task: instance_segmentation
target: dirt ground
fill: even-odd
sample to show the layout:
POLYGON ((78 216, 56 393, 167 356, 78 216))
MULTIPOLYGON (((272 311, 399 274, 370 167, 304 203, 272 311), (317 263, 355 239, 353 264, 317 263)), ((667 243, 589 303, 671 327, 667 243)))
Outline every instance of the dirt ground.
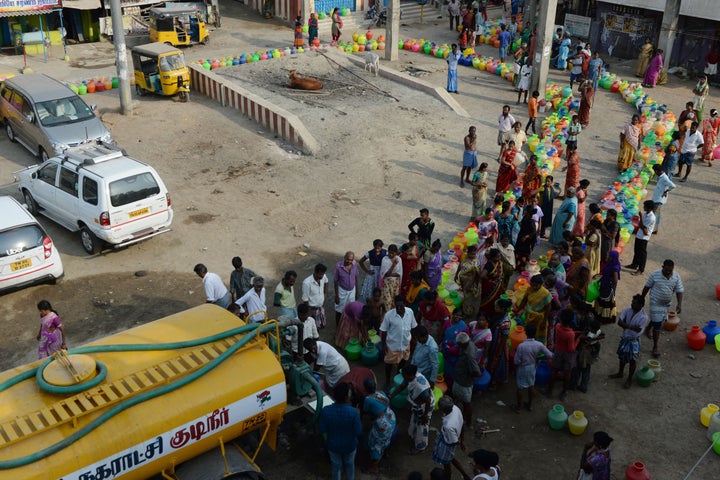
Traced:
MULTIPOLYGON (((377 237, 398 244, 407 236, 406 224, 416 216, 419 208, 428 207, 437 225, 436 234, 445 244, 466 224, 470 211, 470 190, 458 188, 463 138, 470 123, 478 126, 480 160, 489 162, 492 182, 496 171, 495 121, 503 103, 511 104, 522 122, 528 118, 506 82, 484 72, 461 67, 459 100, 473 119, 460 118, 438 100, 341 62, 376 88, 315 53, 219 71, 301 117, 322 146, 316 156, 302 156, 256 124, 195 94, 188 105, 155 96, 136 101, 133 116, 118 115, 117 96, 112 92, 89 96, 120 146, 158 169, 170 191, 175 212, 173 232, 130 247, 87 257, 77 236, 40 217, 62 254, 67 276, 57 284, 32 287, 0 297, 0 317, 5 335, 0 340, 0 367, 7 368, 35 359, 36 302, 48 298, 63 317, 70 347, 204 302, 201 283, 191 270, 200 261, 227 280, 232 256, 241 255, 246 266, 263 275, 272 290, 286 269, 295 269, 302 280, 319 260, 331 267, 349 249, 361 256, 377 237), (330 88, 320 96, 286 91, 283 85, 289 69, 326 80, 330 88), (389 92, 399 103, 378 91, 389 92)), ((644 461, 655 479, 683 478, 709 445, 699 421, 699 411, 707 402, 719 403, 719 353, 709 348, 691 353, 683 337, 689 327, 719 316, 713 286, 720 281, 717 272, 718 203, 707 200, 717 196, 718 168, 695 167, 689 181, 671 192, 660 231, 650 242, 648 272, 658 267, 664 258, 673 258, 686 286, 681 328, 661 337, 663 376, 649 388, 624 389, 606 377, 617 368, 616 350, 620 328, 610 324, 587 394, 572 392, 564 403, 566 411, 582 410, 591 423, 582 437, 549 430, 546 413, 559 400, 539 397, 533 413, 514 414, 507 407, 515 397, 512 383, 474 399, 475 418, 483 418, 498 433, 468 435, 468 449, 487 448, 499 451, 504 479, 574 479, 582 448, 595 430, 607 430, 613 438, 613 478, 623 478, 624 467, 636 460, 644 461)), ((598 198, 614 177, 619 130, 633 112, 618 96, 602 90, 596 98, 591 127, 580 136, 583 177, 591 179, 590 199, 598 198)), ((196 59, 289 44, 292 31, 276 23, 267 24, 238 3, 224 2, 223 28, 215 32, 211 45, 187 50, 187 57, 196 59)), ((317 443, 291 438, 289 450, 264 451, 258 461, 268 478, 327 479, 330 468, 317 443)), ((430 455, 408 456, 403 432, 376 478, 401 478, 414 469, 427 474, 433 466, 430 455)), ((68 81, 106 73, 111 49, 99 45, 75 66, 58 66, 54 71, 68 81)), ((445 63, 432 57, 402 52, 400 61, 386 68, 422 70, 424 80, 444 87, 445 63)), ((0 178, 9 181, 12 172, 36 162, 24 149, 0 137, 0 178)), ((454 40, 443 21, 401 28, 401 36, 447 42, 454 40)), ((673 79, 671 84, 652 93, 678 113, 689 98, 690 83, 673 79)), ((622 274, 617 306, 622 309, 642 287, 643 279, 622 274)), ((690 478, 718 479, 720 458, 711 452, 690 478)), ((613 71, 628 76, 631 63, 613 60, 613 71)), ((18 196, 14 185, 6 185, 0 193, 18 196)), ((332 327, 320 334, 325 341, 334 338, 332 327)), ((407 424, 408 412, 398 412, 402 427, 407 424)), ((649 359, 649 346, 644 342, 642 363, 649 359)), ((630 263, 631 245, 623 256, 623 264, 630 263)), ((713 91, 707 103, 715 107, 718 98, 713 91)), ((544 254, 549 247, 544 242, 534 254, 544 254)), ((440 415, 434 415, 432 426, 440 426, 440 415)), ((480 53, 493 54, 487 47, 477 47, 480 53)), ((358 472, 358 478, 375 478, 358 472)))

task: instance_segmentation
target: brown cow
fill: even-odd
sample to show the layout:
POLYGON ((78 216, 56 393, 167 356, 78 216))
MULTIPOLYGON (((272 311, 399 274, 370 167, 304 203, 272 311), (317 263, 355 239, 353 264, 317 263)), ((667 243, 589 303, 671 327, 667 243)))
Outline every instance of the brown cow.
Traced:
POLYGON ((290 81, 289 87, 294 89, 309 90, 319 90, 323 88, 323 83, 318 80, 314 78, 306 77, 297 77, 297 70, 292 70, 289 75, 290 81))

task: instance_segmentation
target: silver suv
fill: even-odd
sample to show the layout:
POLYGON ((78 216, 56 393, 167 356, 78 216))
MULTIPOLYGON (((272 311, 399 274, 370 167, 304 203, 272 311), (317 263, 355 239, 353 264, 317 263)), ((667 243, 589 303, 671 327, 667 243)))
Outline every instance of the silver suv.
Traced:
POLYGON ((43 74, 29 74, 10 78, 4 81, 0 90, 0 116, 5 125, 7 136, 13 142, 19 142, 43 161, 60 154, 68 148, 98 140, 112 144, 112 137, 100 119, 96 117, 93 111, 82 99, 65 85, 43 74))

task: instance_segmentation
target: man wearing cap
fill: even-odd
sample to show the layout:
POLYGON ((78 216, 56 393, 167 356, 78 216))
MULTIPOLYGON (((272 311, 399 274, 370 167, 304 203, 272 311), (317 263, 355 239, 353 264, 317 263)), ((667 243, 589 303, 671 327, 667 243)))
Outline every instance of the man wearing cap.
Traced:
POLYGON ((436 440, 432 453, 432 460, 437 463, 443 465, 445 479, 450 479, 453 465, 459 470, 463 478, 470 478, 458 460, 454 458, 455 454, 455 450, 458 445, 464 450, 463 421, 463 417, 460 409, 454 405, 453 399, 448 396, 443 396, 439 402, 439 410, 443 413, 442 422, 442 426, 436 440))
POLYGON ((460 351, 457 361, 454 368, 454 374, 452 390, 452 395, 457 401, 462 403, 462 413, 465 420, 465 425, 472 429, 472 396, 474 383, 475 379, 481 375, 481 371, 477 361, 477 351, 475 345, 471 342, 468 334, 463 331, 456 334, 456 342, 460 351))
POLYGON ((202 280, 206 296, 206 303, 212 303, 226 309, 230 303, 230 294, 221 279, 217 274, 208 271, 206 266, 200 263, 195 265, 194 271, 202 280))
POLYGON ((384 363, 385 361, 385 388, 390 386, 394 374, 393 371, 396 364, 400 369, 406 361, 410 359, 411 330, 418 326, 411 309, 405 307, 405 298, 401 295, 397 295, 394 300, 395 308, 386 313, 380 326, 381 337, 385 350, 384 363))
POLYGON ((654 172, 657 176, 657 183, 653 193, 652 199, 655 205, 655 228, 652 234, 657 234, 658 232, 661 218, 661 210, 667 200, 668 193, 676 187, 676 186, 670 179, 667 173, 660 164, 655 164, 653 167, 654 172))
POLYGON ((247 319, 249 323, 260 323, 266 320, 267 307, 266 304, 266 292, 264 286, 264 279, 260 276, 255 276, 253 279, 253 287, 235 302, 238 305, 245 308, 245 310, 249 315, 247 319))

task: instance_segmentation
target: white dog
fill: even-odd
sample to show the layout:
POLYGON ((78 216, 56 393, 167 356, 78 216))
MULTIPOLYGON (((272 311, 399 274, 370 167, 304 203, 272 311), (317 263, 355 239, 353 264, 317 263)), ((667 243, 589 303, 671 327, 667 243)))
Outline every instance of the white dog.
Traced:
POLYGON ((365 65, 364 70, 372 72, 377 76, 379 75, 379 57, 377 54, 370 52, 371 53, 366 53, 365 58, 365 65))

